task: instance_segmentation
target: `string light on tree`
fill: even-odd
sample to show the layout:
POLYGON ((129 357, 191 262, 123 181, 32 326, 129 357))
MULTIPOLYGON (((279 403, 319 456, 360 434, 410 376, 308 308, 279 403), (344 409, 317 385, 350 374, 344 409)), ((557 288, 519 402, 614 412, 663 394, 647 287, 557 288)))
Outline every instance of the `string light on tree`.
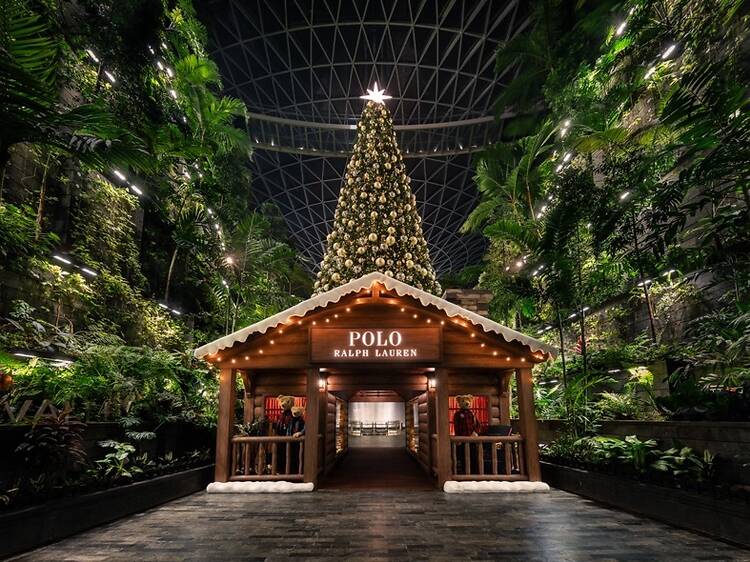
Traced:
POLYGON ((326 291, 371 272, 377 271, 426 291, 436 293, 440 291, 424 237, 415 197, 412 193, 404 162, 396 141, 392 118, 384 103, 389 98, 377 84, 362 99, 368 100, 357 128, 357 137, 345 175, 334 217, 333 227, 327 238, 327 247, 315 285, 315 293, 326 291))

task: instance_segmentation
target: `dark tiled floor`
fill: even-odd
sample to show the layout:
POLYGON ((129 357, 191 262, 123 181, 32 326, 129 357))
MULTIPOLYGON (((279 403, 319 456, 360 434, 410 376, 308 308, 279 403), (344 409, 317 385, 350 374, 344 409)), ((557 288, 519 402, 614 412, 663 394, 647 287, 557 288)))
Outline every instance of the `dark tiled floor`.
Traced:
POLYGON ((347 453, 328 476, 322 482, 322 488, 345 490, 358 489, 383 489, 434 490, 434 484, 427 477, 416 462, 403 447, 399 448, 389 446, 361 447, 351 447, 347 453))
POLYGON ((595 560, 647 561, 662 560, 750 560, 750 553, 692 533, 598 506, 579 497, 558 491, 529 495, 447 495, 440 492, 346 491, 320 491, 315 493, 265 496, 195 494, 141 514, 73 537, 16 559, 32 561, 92 560, 278 560, 315 558, 468 560, 480 559, 580 561, 595 560))

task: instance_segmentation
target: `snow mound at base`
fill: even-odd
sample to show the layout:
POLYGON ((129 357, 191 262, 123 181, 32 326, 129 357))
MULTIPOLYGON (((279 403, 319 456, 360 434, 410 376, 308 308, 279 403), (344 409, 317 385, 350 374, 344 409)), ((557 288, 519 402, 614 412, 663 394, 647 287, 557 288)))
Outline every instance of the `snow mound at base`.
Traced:
POLYGON ((314 483, 296 483, 285 481, 246 481, 244 482, 213 482, 208 485, 206 491, 209 493, 283 493, 310 492, 314 490, 314 483))
POLYGON ((523 493, 548 492, 550 489, 548 484, 541 482, 518 481, 446 481, 443 490, 447 493, 523 493))

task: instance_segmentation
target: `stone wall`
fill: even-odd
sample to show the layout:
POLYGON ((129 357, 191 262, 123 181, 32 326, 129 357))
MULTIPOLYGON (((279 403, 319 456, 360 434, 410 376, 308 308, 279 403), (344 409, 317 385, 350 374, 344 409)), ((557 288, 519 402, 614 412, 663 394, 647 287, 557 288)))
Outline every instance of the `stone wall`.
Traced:
POLYGON ((493 297, 491 291, 483 289, 446 289, 442 298, 472 312, 488 317, 489 315, 489 304, 493 297))

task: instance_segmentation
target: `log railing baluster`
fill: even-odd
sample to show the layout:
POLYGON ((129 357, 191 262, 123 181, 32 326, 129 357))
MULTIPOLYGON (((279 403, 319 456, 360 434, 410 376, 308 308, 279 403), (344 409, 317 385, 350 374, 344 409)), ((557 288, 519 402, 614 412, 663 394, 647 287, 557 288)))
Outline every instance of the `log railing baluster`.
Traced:
POLYGON ((528 479, 523 452, 523 438, 516 434, 505 436, 450 436, 450 446, 452 478, 459 481, 478 480, 506 480, 511 481, 528 479), (485 466, 485 452, 488 446, 491 454, 491 473, 488 462, 485 466), (458 466, 461 461, 464 467, 460 474, 458 466), (477 463, 476 468, 472 466, 472 461, 477 463))
POLYGON ((302 481, 304 477, 304 437, 280 436, 234 436, 231 443, 231 461, 232 473, 229 480, 242 481, 259 481, 282 480, 302 481), (296 471, 292 473, 293 462, 292 455, 297 455, 298 464, 296 471), (286 451, 285 459, 280 464, 279 453, 286 451), (293 446, 294 442, 298 445, 297 449, 293 446), (279 452, 279 446, 285 447, 279 452), (268 456, 270 452, 270 467, 268 456))
POLYGON ((256 475, 262 475, 265 473, 266 465, 266 451, 264 443, 260 443, 258 449, 256 460, 256 475))
POLYGON ((512 474, 513 470, 513 465, 515 457, 516 445, 515 443, 507 443, 503 446, 505 457, 505 474, 512 474))

